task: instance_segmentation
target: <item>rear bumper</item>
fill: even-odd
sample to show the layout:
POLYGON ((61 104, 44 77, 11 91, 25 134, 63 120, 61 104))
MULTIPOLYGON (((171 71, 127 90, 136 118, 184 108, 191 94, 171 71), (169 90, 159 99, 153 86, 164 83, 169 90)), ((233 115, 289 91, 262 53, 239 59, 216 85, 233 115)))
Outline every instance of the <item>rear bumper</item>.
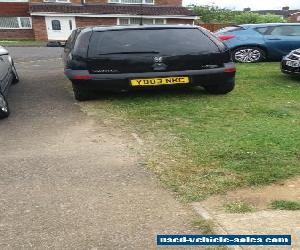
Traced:
MULTIPOLYGON (((85 88, 90 89, 129 89, 146 88, 141 86, 133 87, 130 84, 130 80, 133 79, 151 78, 168 77, 184 76, 188 76, 190 80, 190 83, 183 86, 200 86, 220 83, 228 81, 233 80, 235 76, 235 72, 229 69, 235 69, 234 63, 226 63, 223 68, 208 69, 196 70, 180 71, 168 72, 157 72, 135 73, 109 74, 91 74, 86 70, 76 70, 66 69, 65 74, 71 81, 75 82, 85 88)), ((171 87, 168 85, 164 85, 164 87, 171 87)), ((180 86, 178 85, 171 85, 174 86, 180 86)))
POLYGON ((286 65, 288 64, 285 64, 289 61, 293 61, 289 59, 285 57, 285 58, 282 59, 281 64, 281 70, 283 73, 293 75, 300 76, 300 67, 291 67, 286 65))

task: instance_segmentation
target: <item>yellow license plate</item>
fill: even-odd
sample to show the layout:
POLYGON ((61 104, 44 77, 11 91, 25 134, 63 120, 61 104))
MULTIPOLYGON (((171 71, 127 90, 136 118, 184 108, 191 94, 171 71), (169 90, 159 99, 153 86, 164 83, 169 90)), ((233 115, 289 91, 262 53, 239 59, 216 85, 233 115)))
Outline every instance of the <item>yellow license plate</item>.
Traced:
POLYGON ((132 86, 151 86, 164 85, 183 84, 187 84, 190 82, 189 77, 184 77, 178 76, 180 77, 173 77, 155 78, 137 79, 132 79, 130 82, 132 86))

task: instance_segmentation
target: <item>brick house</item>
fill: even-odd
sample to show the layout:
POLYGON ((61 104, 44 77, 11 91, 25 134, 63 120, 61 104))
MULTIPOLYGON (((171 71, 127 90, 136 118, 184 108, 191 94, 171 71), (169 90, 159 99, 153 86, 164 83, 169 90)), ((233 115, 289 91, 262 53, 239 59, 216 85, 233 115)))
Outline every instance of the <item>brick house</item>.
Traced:
POLYGON ((263 10, 251 11, 251 8, 246 8, 245 7, 244 12, 250 12, 261 14, 263 15, 270 14, 276 15, 288 20, 288 22, 294 23, 296 22, 300 22, 300 10, 298 9, 291 9, 287 6, 283 7, 281 8, 283 9, 277 10, 263 10))
POLYGON ((196 18, 191 11, 182 6, 182 0, 28 0, 6 0, 0 3, 0 38, 33 38, 39 40, 66 40, 74 28, 95 25, 124 25, 139 24, 142 18, 144 24, 192 24, 196 18))
POLYGON ((287 19, 294 13, 298 11, 299 10, 292 10, 287 6, 284 7, 283 6, 281 10, 263 10, 253 11, 254 13, 258 13, 263 15, 270 14, 276 15, 282 17, 283 19, 287 19))
POLYGON ((32 27, 31 19, 29 9, 29 5, 28 1, 24 0, 6 0, 0 2, 0 39, 23 39, 25 38, 30 39, 34 39, 34 33, 32 27))
POLYGON ((288 22, 294 22, 292 23, 300 22, 300 10, 297 11, 289 16, 288 20, 290 21, 288 22))

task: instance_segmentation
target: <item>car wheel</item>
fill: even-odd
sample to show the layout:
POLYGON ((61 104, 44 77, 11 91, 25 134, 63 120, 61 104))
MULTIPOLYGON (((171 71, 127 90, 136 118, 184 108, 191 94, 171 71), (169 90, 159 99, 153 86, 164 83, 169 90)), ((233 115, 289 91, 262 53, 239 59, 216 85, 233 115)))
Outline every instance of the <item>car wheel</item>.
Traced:
POLYGON ((260 62, 264 60, 266 56, 265 51, 257 47, 242 47, 235 49, 232 53, 233 60, 236 62, 245 63, 251 63, 260 62))
POLYGON ((5 98, 3 94, 0 91, 0 119, 8 117, 10 113, 8 103, 5 98))
POLYGON ((214 84, 203 86, 206 91, 211 94, 218 94, 216 95, 226 94, 230 92, 234 89, 235 85, 235 84, 234 80, 231 80, 226 82, 215 84, 214 84))
POLYGON ((79 101, 85 101, 91 99, 91 98, 90 94, 88 90, 84 89, 77 84, 76 83, 72 83, 73 90, 75 99, 79 101))

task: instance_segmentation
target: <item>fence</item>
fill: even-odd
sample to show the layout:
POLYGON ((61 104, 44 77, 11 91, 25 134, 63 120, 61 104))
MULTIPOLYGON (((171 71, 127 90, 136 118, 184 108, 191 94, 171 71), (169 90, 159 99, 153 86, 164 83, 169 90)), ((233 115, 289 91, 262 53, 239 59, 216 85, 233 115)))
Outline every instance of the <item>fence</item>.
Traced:
POLYGON ((232 25, 233 24, 230 24, 226 23, 228 24, 212 23, 199 23, 196 25, 198 25, 207 29, 211 31, 212 32, 213 32, 222 28, 232 25))

